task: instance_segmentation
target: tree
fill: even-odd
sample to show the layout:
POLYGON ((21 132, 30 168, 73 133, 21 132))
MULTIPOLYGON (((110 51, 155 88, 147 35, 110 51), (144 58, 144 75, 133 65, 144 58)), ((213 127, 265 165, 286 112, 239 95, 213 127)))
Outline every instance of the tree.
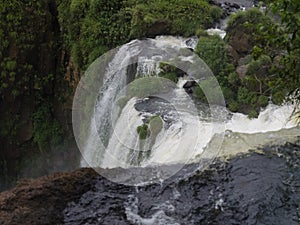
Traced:
POLYGON ((270 1, 269 8, 269 12, 271 12, 275 15, 279 15, 280 19, 280 26, 277 28, 279 33, 281 33, 280 38, 276 37, 272 37, 269 41, 276 44, 276 45, 281 47, 284 52, 281 62, 280 71, 279 71, 289 90, 291 90, 291 93, 297 93, 296 98, 292 100, 296 101, 296 107, 294 113, 295 118, 300 124, 300 96, 299 92, 300 80, 300 21, 300 0, 277 0, 275 1, 270 1))

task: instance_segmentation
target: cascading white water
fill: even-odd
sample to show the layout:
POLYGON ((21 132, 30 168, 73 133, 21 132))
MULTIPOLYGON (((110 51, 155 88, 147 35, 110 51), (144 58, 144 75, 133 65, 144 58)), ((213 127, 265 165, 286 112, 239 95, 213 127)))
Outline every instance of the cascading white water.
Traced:
POLYGON ((206 30, 209 35, 217 35, 221 37, 223 39, 224 39, 226 35, 226 31, 218 28, 211 28, 206 30))
POLYGON ((121 47, 111 62, 106 70, 104 77, 104 81, 100 91, 101 101, 96 103, 95 111, 91 119, 90 128, 88 139, 86 143, 85 151, 82 152, 83 156, 83 160, 81 162, 81 166, 86 166, 86 161, 88 161, 90 165, 94 166, 98 166, 102 159, 104 152, 97 148, 102 145, 103 141, 105 145, 106 140, 110 138, 109 137, 111 132, 111 124, 109 123, 109 119, 111 116, 112 103, 114 99, 117 94, 126 84, 127 79, 126 72, 127 66, 131 57, 137 54, 139 49, 135 48, 133 44, 137 41, 134 41, 130 43, 121 47))
MULTIPOLYGON (((139 45, 135 45, 137 41, 134 41, 121 47, 114 57, 106 71, 104 78, 103 85, 100 91, 101 99, 96 103, 94 114, 91 120, 90 133, 86 143, 83 158, 87 160, 90 166, 108 168, 119 167, 144 166, 175 163, 185 163, 199 155, 204 157, 215 154, 214 143, 219 135, 227 130, 237 133, 243 133, 250 134, 264 132, 277 131, 284 128, 290 128, 295 125, 288 121, 293 109, 293 106, 276 106, 271 104, 263 111, 262 111, 257 119, 250 120, 244 114, 234 113, 230 119, 225 120, 226 116, 229 113, 223 108, 214 107, 210 113, 215 115, 219 115, 220 120, 211 119, 205 114, 195 115, 191 108, 194 107, 192 101, 186 93, 183 86, 188 78, 179 79, 177 86, 173 91, 170 101, 174 108, 170 113, 169 118, 166 116, 162 130, 157 135, 154 143, 150 144, 150 139, 146 139, 142 145, 137 132, 137 127, 143 124, 143 118, 152 116, 163 115, 163 109, 151 113, 143 111, 138 111, 135 106, 139 100, 144 98, 131 97, 126 103, 122 110, 117 113, 113 110, 117 100, 118 93, 126 86, 127 80, 126 69, 129 61, 134 57, 139 57, 142 50, 139 45), (204 149, 209 152, 207 155, 203 154, 204 149), (112 124, 109 118, 113 118, 112 124), (141 153, 142 158, 138 158, 141 153), (111 115, 112 110, 115 114, 111 115), (105 144, 98 144, 102 142, 105 144)), ((136 77, 155 76, 159 73, 159 64, 160 56, 153 54, 148 57, 144 54, 138 59, 137 72, 136 77)), ((183 48, 190 48, 194 43, 187 44, 187 40, 182 38, 168 37, 161 36, 154 39, 150 40, 150 46, 168 50, 173 48, 179 50, 183 48)), ((193 57, 180 57, 181 62, 193 61, 193 57)), ((82 159, 82 166, 86 165, 82 159)))
POLYGON ((270 103, 259 115, 258 118, 253 119, 249 119, 246 115, 238 113, 234 113, 231 119, 226 123, 226 129, 234 132, 245 133, 256 133, 272 131, 277 131, 284 128, 291 128, 295 126, 295 124, 290 118, 294 108, 294 106, 289 104, 281 106, 278 106, 270 103))

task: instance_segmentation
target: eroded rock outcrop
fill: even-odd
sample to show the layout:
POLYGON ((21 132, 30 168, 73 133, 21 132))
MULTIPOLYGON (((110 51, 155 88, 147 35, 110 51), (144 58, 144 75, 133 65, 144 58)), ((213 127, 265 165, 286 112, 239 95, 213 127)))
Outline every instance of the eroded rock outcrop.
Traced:
POLYGON ((61 224, 63 220, 62 212, 68 202, 73 201, 80 198, 82 194, 91 189, 94 179, 97 174, 91 169, 82 169, 69 173, 59 173, 33 180, 25 180, 19 183, 14 189, 0 194, 0 224, 5 225, 24 224, 22 225, 47 224, 61 224))

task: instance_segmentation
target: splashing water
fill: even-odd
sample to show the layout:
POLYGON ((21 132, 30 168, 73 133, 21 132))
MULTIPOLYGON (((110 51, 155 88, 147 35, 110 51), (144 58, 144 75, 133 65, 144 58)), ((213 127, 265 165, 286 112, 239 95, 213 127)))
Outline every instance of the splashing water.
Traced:
MULTIPOLYGON (((136 77, 157 76, 159 72, 159 62, 163 60, 163 56, 156 54, 154 50, 148 55, 141 55, 142 49, 137 45, 138 41, 134 41, 120 48, 107 68, 99 95, 101 97, 96 104, 90 127, 90 131, 83 155, 82 166, 86 166, 85 160, 89 162, 89 166, 108 168, 121 167, 126 168, 134 166, 149 166, 165 164, 186 163, 195 159, 200 156, 205 158, 213 155, 217 155, 214 142, 223 142, 218 136, 227 130, 236 133, 242 133, 251 134, 275 131, 296 126, 288 120, 294 108, 290 105, 278 106, 270 104, 266 109, 262 111, 257 119, 248 119, 246 115, 235 113, 228 119, 229 112, 221 107, 213 107, 208 114, 202 113, 195 115, 194 111, 189 109, 194 107, 193 102, 183 87, 189 77, 181 78, 169 97, 171 107, 167 113, 161 102, 154 101, 154 106, 151 110, 137 111, 136 106, 141 100, 147 102, 147 96, 140 98, 135 97, 129 98, 123 108, 116 113, 114 109, 118 95, 128 82, 126 66, 133 57, 138 57, 137 64, 136 77), (149 137, 142 143, 136 130, 138 126, 142 125, 145 118, 159 115, 163 120, 163 128, 157 135, 154 142, 149 137), (217 115, 218 119, 211 115, 217 115), (113 118, 112 123, 109 121, 113 118), (112 116, 111 111, 114 111, 112 116)), ((150 46, 159 48, 168 51, 177 51, 184 48, 195 46, 194 40, 189 42, 185 39, 166 36, 161 36, 154 39, 149 39, 150 46)), ((193 62, 193 57, 180 57, 181 62, 193 62)))

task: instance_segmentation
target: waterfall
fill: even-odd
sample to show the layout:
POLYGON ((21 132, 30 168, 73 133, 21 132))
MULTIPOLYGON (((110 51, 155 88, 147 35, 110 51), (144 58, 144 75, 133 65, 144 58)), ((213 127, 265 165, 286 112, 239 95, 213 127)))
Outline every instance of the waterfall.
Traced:
MULTIPOLYGON (((103 84, 100 88, 90 123, 89 133, 85 143, 81 165, 86 166, 87 161, 89 166, 107 168, 121 167, 125 168, 137 166, 149 166, 167 164, 188 163, 200 158, 213 158, 218 155, 218 146, 222 145, 223 138, 230 150, 237 144, 236 139, 255 138, 252 134, 261 133, 275 132, 284 128, 291 128, 296 125, 287 120, 293 111, 293 105, 277 106, 270 104, 266 109, 262 111, 257 119, 248 119, 246 115, 235 113, 231 114, 223 107, 216 106, 203 110, 204 105, 197 105, 186 92, 183 86, 192 77, 188 76, 180 78, 177 84, 169 85, 165 80, 164 87, 156 92, 155 88, 148 85, 149 79, 144 82, 141 96, 130 95, 131 87, 140 95, 138 87, 130 86, 128 79, 127 68, 134 57, 137 62, 135 78, 141 81, 147 77, 157 77, 159 73, 159 62, 165 60, 165 52, 176 52, 195 46, 196 39, 186 39, 178 37, 162 36, 153 39, 148 39, 142 46, 140 41, 133 41, 119 48, 106 69, 103 78, 103 84), (151 131, 145 139, 140 139, 137 128, 154 117, 159 117, 163 125, 154 137, 151 131), (157 48, 163 52, 155 52, 157 48), (151 96, 155 92, 156 97, 151 96), (238 138, 232 140, 233 136, 238 138), (121 99, 123 103, 120 105, 121 99)), ((188 64, 188 69, 193 69, 194 58, 188 55, 175 58, 179 63, 188 64)))
POLYGON ((91 119, 90 132, 86 144, 85 151, 81 153, 83 154, 83 159, 81 163, 82 166, 86 166, 86 161, 88 161, 90 165, 97 166, 101 163, 104 152, 103 149, 98 149, 100 145, 103 148, 108 145, 112 127, 110 122, 112 106, 112 102, 114 101, 115 97, 126 84, 127 80, 127 76, 126 72, 127 66, 132 56, 138 54, 138 49, 134 45, 135 41, 121 47, 113 59, 109 64, 105 72, 103 80, 103 85, 100 90, 99 96, 102 97, 100 101, 96 102, 95 107, 95 111, 91 119))

